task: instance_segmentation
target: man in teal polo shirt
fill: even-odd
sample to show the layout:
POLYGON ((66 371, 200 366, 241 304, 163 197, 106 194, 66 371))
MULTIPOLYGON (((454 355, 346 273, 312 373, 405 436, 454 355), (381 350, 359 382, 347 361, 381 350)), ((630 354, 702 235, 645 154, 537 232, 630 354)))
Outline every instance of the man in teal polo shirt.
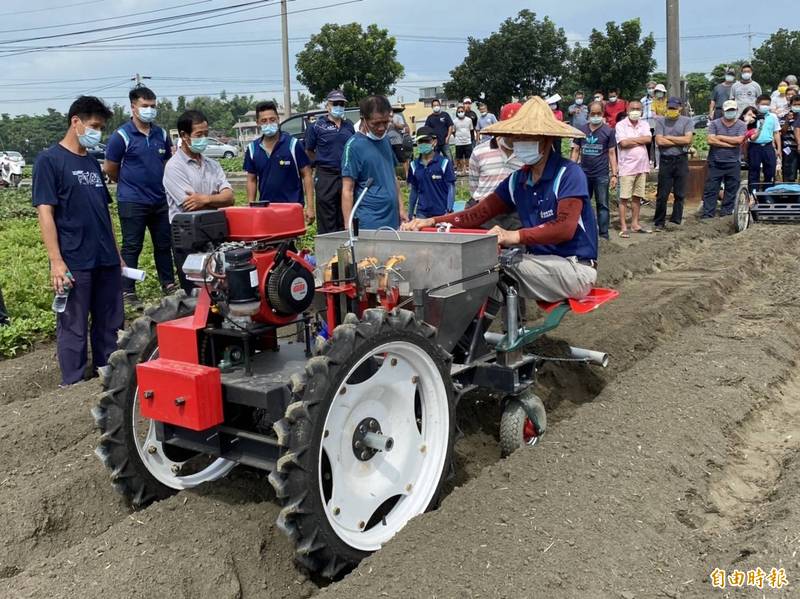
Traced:
POLYGON ((763 94, 757 98, 757 106, 759 113, 755 136, 750 139, 748 150, 748 164, 749 168, 748 181, 750 185, 759 183, 761 174, 763 169, 763 183, 769 184, 774 182, 777 160, 781 145, 779 120, 770 110, 771 99, 769 95, 763 94))
POLYGON ((258 202, 281 203, 298 203, 305 206, 305 219, 307 224, 312 223, 315 218, 313 182, 311 164, 302 142, 287 134, 280 131, 278 110, 275 102, 267 101, 256 105, 256 120, 261 130, 262 135, 247 146, 244 159, 244 169, 247 173, 247 202, 255 202, 258 191, 258 202))

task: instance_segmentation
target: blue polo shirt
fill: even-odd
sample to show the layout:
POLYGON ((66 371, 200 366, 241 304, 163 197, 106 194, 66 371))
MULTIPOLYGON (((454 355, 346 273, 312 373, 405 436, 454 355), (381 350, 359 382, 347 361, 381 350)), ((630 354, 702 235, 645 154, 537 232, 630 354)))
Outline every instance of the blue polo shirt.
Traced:
POLYGON ((99 162, 90 155, 77 155, 59 144, 55 144, 38 155, 36 159, 33 174, 32 200, 34 206, 49 205, 54 206, 54 217, 60 252, 70 271, 90 270, 99 267, 116 266, 120 264, 108 206, 112 200, 104 181, 99 162))
POLYGON ((426 217, 442 216, 448 212, 448 198, 450 189, 456 183, 456 178, 451 161, 440 154, 434 152, 433 157, 427 165, 418 158, 410 163, 407 181, 417 193, 416 214, 426 217))
POLYGON ((400 227, 400 221, 395 170, 397 160, 387 136, 378 141, 371 139, 359 131, 345 145, 342 161, 342 176, 354 179, 354 204, 358 199, 368 179, 372 178, 373 182, 359 207, 357 214, 360 229, 377 229, 385 226, 396 228, 400 227))
POLYGON ((496 192, 506 204, 517 212, 524 228, 535 227, 556 219, 558 203, 561 199, 577 198, 582 200, 582 211, 574 237, 569 241, 555 245, 540 245, 528 246, 528 252, 538 255, 556 255, 566 258, 575 257, 586 260, 596 260, 598 255, 598 232, 595 214, 589 201, 587 179, 580 166, 554 153, 550 153, 547 163, 540 179, 536 183, 532 181, 530 170, 526 169, 514 172, 497 187, 496 192))
POLYGON ((119 177, 117 189, 117 198, 119 202, 132 202, 146 204, 166 203, 166 196, 163 181, 164 166, 172 154, 172 143, 165 129, 152 124, 148 135, 141 133, 131 119, 111 135, 106 146, 106 160, 120 164, 119 177))
POLYGON ((339 128, 327 114, 321 116, 306 130, 305 141, 305 146, 308 151, 316 152, 315 165, 332 169, 339 171, 341 167, 341 160, 345 144, 349 138, 355 134, 354 124, 349 119, 343 119, 339 128))
POLYGON ((437 142, 440 147, 446 145, 448 142, 447 135, 448 129, 454 125, 453 121, 449 114, 443 110, 438 113, 431 113, 426 119, 425 126, 432 128, 436 134, 437 138, 437 142))
POLYGON ((256 175, 258 180, 259 200, 263 202, 267 201, 277 203, 297 203, 304 204, 301 170, 310 165, 310 161, 305 152, 303 143, 282 131, 278 141, 269 155, 264 147, 261 137, 251 142, 245 150, 244 165, 244 170, 248 173, 256 175))

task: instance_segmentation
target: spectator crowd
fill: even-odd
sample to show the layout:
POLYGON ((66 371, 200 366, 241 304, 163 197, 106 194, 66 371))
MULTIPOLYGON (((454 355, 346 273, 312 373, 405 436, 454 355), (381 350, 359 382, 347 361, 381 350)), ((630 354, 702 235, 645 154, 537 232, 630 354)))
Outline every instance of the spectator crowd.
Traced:
MULTIPOLYGON (((535 255, 541 249, 595 269, 598 237, 610 239, 612 193, 617 192, 620 238, 677 228, 683 221, 695 124, 681 98, 668 95, 664 85, 648 81, 641 98, 624 99, 616 89, 575 92, 563 111, 561 95, 505 104, 496 117, 485 103, 463 98, 452 115, 434 98, 428 118, 412 132, 401 111, 382 96, 369 96, 360 102, 360 120, 355 124, 345 117, 348 100, 340 89, 331 91, 325 99, 325 113, 308 122, 303 140, 282 131, 277 104, 263 101, 254 108, 260 135, 244 148, 247 200, 253 207, 277 201, 303 204, 306 224, 316 222, 318 234, 343 230, 354 216, 362 229, 399 228, 404 223, 457 222, 456 185, 458 176, 467 176, 470 195, 464 213, 466 221, 492 229, 502 245, 522 243, 535 255), (646 182, 652 171, 658 171, 652 226, 642 223, 641 207, 646 201, 646 182), (407 206, 401 191, 398 166, 409 191, 407 206), (564 219, 574 219, 576 229, 563 228, 564 219), (562 158, 562 140, 570 138, 567 154, 562 158), (546 224, 547 234, 530 232, 546 224), (540 203, 535 215, 527 203, 540 203)), ((176 145, 166 129, 157 124, 158 100, 153 90, 141 86, 130 91, 131 119, 109 135, 103 167, 87 151, 98 144, 112 113, 98 97, 82 96, 71 105, 64 139, 39 154, 34 167, 33 198, 50 264, 53 291, 70 297, 65 309, 57 314, 58 355, 64 386, 84 379, 90 339, 93 368, 104 367, 116 344, 116 331, 123 327, 124 309, 143 310, 134 279, 120 277, 120 267, 137 268, 147 232, 151 237, 157 278, 164 294, 194 290, 181 268, 187 256, 172 248, 170 222, 181 212, 222 208, 234 204, 234 191, 219 163, 204 155, 209 139, 209 122, 202 112, 190 109, 178 117, 176 145), (104 177, 116 183, 121 243, 118 247, 111 220, 112 199, 104 177)), ((795 75, 788 75, 771 94, 764 93, 747 63, 714 88, 708 110, 708 169, 700 218, 731 215, 744 163, 749 185, 773 185, 777 170, 785 184, 797 181, 800 134, 800 96, 795 75)), ((525 263, 530 276, 553 267, 542 260, 525 263)), ((572 291, 595 279, 587 274, 572 291)), ((530 288, 533 298, 545 292, 530 288)))

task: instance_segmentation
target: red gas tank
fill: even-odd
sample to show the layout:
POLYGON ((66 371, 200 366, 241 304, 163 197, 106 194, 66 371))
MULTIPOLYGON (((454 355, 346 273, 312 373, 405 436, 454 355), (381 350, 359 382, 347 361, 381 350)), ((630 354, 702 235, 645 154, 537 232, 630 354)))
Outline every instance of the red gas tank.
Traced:
POLYGON ((233 207, 223 208, 228 224, 229 232, 228 239, 232 241, 256 241, 289 239, 301 236, 306 232, 302 205, 295 203, 273 203, 265 206, 253 207, 233 207))

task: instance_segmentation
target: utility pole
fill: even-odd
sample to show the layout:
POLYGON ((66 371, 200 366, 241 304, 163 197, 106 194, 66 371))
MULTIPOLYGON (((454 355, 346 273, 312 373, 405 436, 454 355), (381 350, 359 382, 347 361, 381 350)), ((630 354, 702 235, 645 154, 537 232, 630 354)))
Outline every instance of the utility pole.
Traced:
POLYGON ((144 86, 142 80, 147 79, 151 79, 151 77, 149 76, 143 76, 138 73, 136 73, 131 79, 134 83, 134 88, 136 88, 144 86))
POLYGON ((284 118, 290 117, 292 113, 291 100, 289 61, 288 28, 287 0, 281 0, 281 14, 282 36, 283 72, 284 102, 284 118))
POLYGON ((681 93, 680 54, 679 22, 679 0, 666 0, 666 7, 667 39, 667 64, 668 92, 669 96, 676 96, 680 97, 681 93))

